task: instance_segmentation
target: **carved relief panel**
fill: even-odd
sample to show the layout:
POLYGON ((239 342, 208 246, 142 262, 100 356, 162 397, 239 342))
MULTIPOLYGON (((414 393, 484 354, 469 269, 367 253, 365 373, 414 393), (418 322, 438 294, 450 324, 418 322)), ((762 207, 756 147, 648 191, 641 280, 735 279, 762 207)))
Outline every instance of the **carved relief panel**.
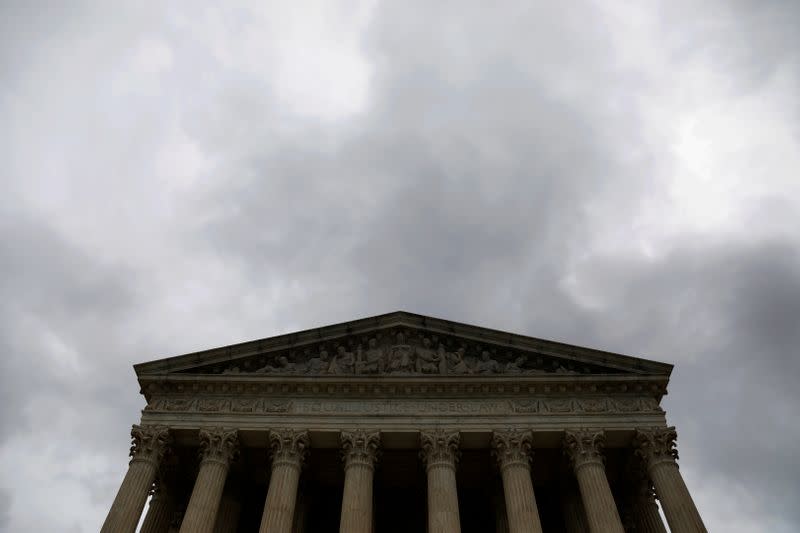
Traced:
POLYGON ((616 370, 555 357, 492 345, 456 337, 400 328, 394 328, 364 335, 356 335, 344 338, 266 354, 247 357, 228 363, 219 363, 185 371, 189 373, 220 374, 334 375, 485 375, 583 374, 612 373, 616 370))

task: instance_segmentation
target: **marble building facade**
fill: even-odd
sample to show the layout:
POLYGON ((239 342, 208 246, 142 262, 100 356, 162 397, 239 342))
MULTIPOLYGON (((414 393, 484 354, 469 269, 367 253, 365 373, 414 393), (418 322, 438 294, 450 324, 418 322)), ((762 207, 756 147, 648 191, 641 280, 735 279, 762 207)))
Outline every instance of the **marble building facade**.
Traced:
POLYGON ((667 532, 657 501, 672 533, 707 531, 679 471, 675 429, 667 425, 661 401, 666 392, 672 365, 402 312, 395 313, 134 365, 146 406, 131 433, 130 464, 101 532, 134 532, 141 520, 141 532, 386 533, 417 531, 422 533, 667 532))

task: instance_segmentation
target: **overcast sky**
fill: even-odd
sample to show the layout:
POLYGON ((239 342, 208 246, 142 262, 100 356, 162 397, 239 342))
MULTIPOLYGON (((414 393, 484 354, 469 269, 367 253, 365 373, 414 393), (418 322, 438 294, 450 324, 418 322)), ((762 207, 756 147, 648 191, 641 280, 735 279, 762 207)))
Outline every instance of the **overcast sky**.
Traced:
POLYGON ((3 0, 0 9, 0 437, 0 531, 97 532, 127 467, 129 431, 143 405, 131 364, 399 309, 675 363, 669 394, 664 400, 669 422, 678 426, 681 470, 711 532, 800 531, 800 415, 800 53, 800 2, 769 0, 570 1, 224 2, 119 2, 3 0))

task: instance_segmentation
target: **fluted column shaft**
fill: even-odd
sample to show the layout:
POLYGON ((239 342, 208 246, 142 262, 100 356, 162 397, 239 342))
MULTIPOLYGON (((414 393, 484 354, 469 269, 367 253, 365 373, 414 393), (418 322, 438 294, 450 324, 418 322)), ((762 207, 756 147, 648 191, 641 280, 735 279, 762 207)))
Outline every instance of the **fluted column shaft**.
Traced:
POLYGON ((652 483, 642 462, 633 458, 629 464, 627 478, 625 483, 628 488, 628 496, 626 508, 626 518, 637 533, 667 533, 664 523, 659 512, 652 483))
POLYGON ((224 493, 218 510, 213 533, 236 533, 241 510, 241 503, 231 495, 224 493))
POLYGON ((368 432, 362 431, 342 432, 340 438, 342 444, 345 467, 345 479, 340 524, 340 533, 371 533, 373 525, 373 483, 374 463, 379 445, 380 437, 378 432, 368 432))
POLYGON ((595 463, 587 463, 575 470, 591 533, 616 532, 620 533, 624 532, 619 514, 608 483, 603 465, 595 463))
POLYGON ((270 433, 270 443, 272 451, 272 471, 259 533, 291 533, 297 497, 297 492, 302 465, 309 446, 309 439, 306 431, 299 432, 292 430, 284 430, 270 433))
POLYGON ((236 430, 228 430, 221 428, 201 429, 199 433, 201 445, 201 461, 199 470, 189 502, 180 529, 180 533, 212 533, 213 531, 229 468, 230 463, 238 450, 238 438, 236 430))
POLYGON ((459 456, 459 448, 460 436, 458 432, 449 433, 442 430, 437 430, 430 433, 421 433, 421 455, 426 466, 427 478, 428 512, 428 533, 460 533, 460 524, 456 477, 456 467, 459 456))
POLYGON ((156 487, 150 500, 147 513, 140 529, 140 533, 168 533, 173 516, 174 508, 174 500, 166 487, 161 483, 157 481, 156 487))
POLYGON ((295 512, 295 517, 294 519, 292 533, 306 533, 307 514, 309 506, 308 501, 308 496, 301 487, 298 493, 295 512))
POLYGON ((222 492, 228 472, 228 465, 213 461, 206 461, 201 464, 190 500, 180 528, 180 533, 209 533, 213 531, 217 513, 221 499, 222 492))
POLYGON ((676 464, 672 463, 659 463, 650 468, 649 472, 668 522, 673 533, 691 533, 707 531, 676 464))
POLYGON ((673 426, 669 428, 641 429, 637 430, 636 438, 637 454, 643 459, 672 533, 703 533, 707 531, 682 477, 676 461, 678 457, 675 442, 677 435, 673 426))
POLYGON ((134 425, 131 432, 132 444, 130 452, 132 459, 129 464, 128 470, 101 529, 101 533, 133 533, 137 526, 151 487, 156 477, 158 467, 171 441, 168 428, 161 426, 142 426, 134 425))
POLYGON ((531 478, 530 468, 531 432, 510 431, 495 433, 492 440, 493 451, 498 461, 503 481, 506 508, 510 533, 543 533, 531 478))
POLYGON ((428 531, 432 533, 460 533, 460 523, 455 472, 455 465, 448 466, 441 464, 435 464, 427 469, 428 517, 428 531))
POLYGON ((603 431, 567 431, 565 437, 565 448, 571 460, 582 498, 587 520, 591 533, 624 533, 624 529, 606 476, 602 453, 605 440, 603 431))
POLYGON ((494 491, 493 500, 495 515, 495 533, 509 533, 509 529, 507 512, 505 504, 505 498, 503 486, 499 485, 494 491))
POLYGON ((660 514, 658 510, 658 506, 654 500, 649 501, 640 501, 634 510, 634 514, 637 532, 648 533, 667 533, 667 531, 660 514))
POLYGON ((273 466, 264 512, 259 533, 287 533, 291 531, 293 521, 297 490, 301 471, 299 465, 281 463, 273 466))
POLYGON ((570 479, 567 485, 562 489, 561 500, 561 504, 566 533, 589 533, 589 529, 580 495, 579 490, 575 483, 570 479))

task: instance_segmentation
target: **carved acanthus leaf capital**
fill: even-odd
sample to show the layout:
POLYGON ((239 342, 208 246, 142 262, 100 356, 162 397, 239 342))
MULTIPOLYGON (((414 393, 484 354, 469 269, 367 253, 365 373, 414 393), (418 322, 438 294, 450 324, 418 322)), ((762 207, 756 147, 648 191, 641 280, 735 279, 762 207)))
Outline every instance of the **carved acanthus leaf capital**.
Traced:
POLYGON ((131 432, 131 444, 129 455, 132 457, 131 462, 138 461, 148 461, 158 465, 169 448, 172 442, 172 438, 169 431, 168 427, 157 425, 133 425, 131 432))
POLYGON ((273 469, 280 465, 288 465, 301 468, 308 452, 310 445, 310 439, 307 431, 299 431, 292 429, 282 429, 271 431, 269 437, 273 469))
POLYGON ((576 470, 587 464, 598 463, 602 465, 604 462, 603 450, 605 446, 605 436, 603 430, 569 430, 565 432, 564 445, 564 449, 574 468, 576 470))
POLYGON ((663 463, 670 463, 677 464, 678 454, 676 447, 677 434, 674 427, 663 427, 661 428, 638 428, 635 435, 634 444, 637 455, 641 458, 648 469, 656 465, 663 463))
POLYGON ((519 466, 530 467, 532 440, 532 436, 530 431, 522 431, 513 429, 503 432, 495 432, 492 439, 492 453, 496 458, 501 469, 511 466, 519 466))
POLYGON ((380 435, 379 431, 375 431, 356 430, 354 431, 342 431, 340 434, 340 440, 342 448, 342 455, 346 468, 357 465, 372 468, 379 455, 380 441, 380 435))
POLYGON ((420 456, 426 465, 427 469, 437 466, 446 466, 454 469, 460 457, 459 443, 460 445, 460 435, 458 431, 452 432, 441 429, 437 429, 430 432, 420 432, 420 456))
POLYGON ((238 456, 239 450, 238 432, 234 429, 218 428, 203 428, 199 430, 200 448, 200 457, 203 462, 212 461, 228 465, 238 456))

